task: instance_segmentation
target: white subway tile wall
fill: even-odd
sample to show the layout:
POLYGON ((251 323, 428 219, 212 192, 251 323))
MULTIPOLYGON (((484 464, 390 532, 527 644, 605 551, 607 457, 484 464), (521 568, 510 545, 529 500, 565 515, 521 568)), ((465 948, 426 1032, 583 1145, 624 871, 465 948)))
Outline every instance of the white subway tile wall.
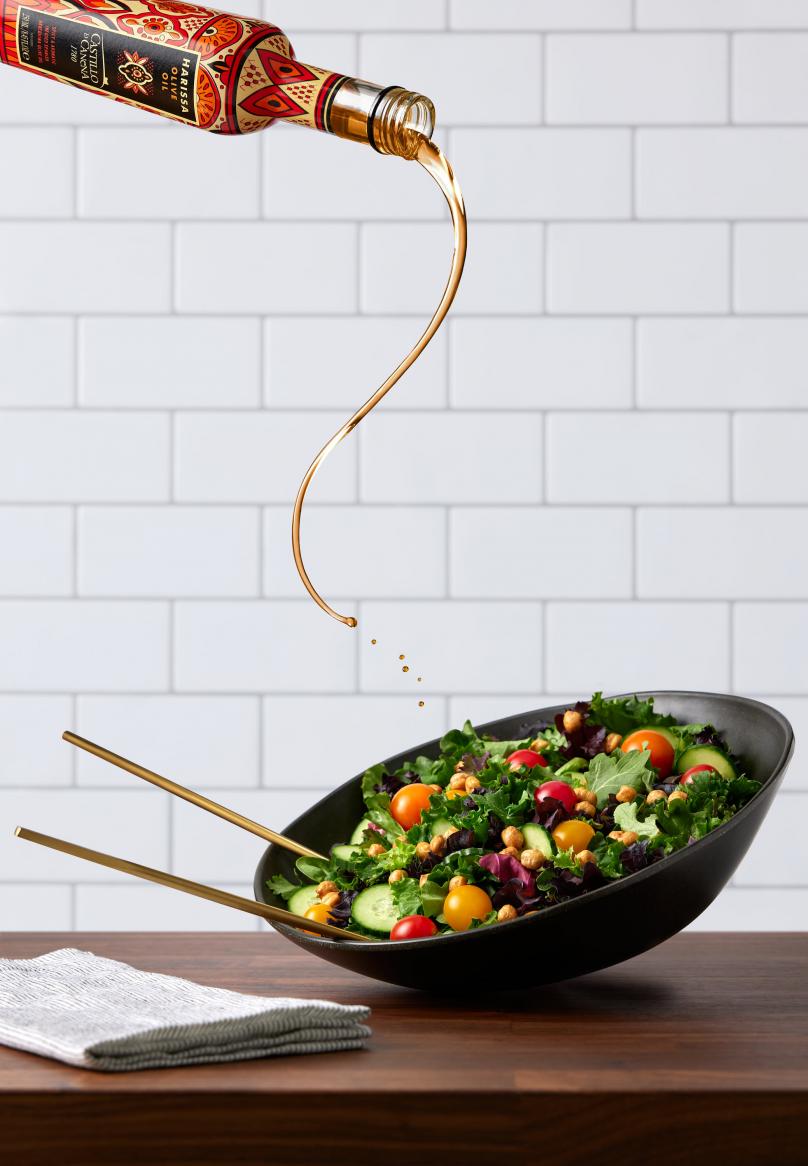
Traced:
MULTIPOLYGON (((288 523, 296 486, 317 449, 409 350, 444 286, 451 238, 441 197, 419 168, 289 126, 240 141, 217 140, 13 70, 0 69, 0 722, 0 929, 256 929, 258 921, 14 841, 20 823, 248 894, 260 843, 61 742, 69 727, 281 829, 321 794, 381 757, 435 736, 467 716, 480 721, 603 688, 682 687, 744 692, 782 708, 804 741, 808 720, 808 4, 788 0, 264 0, 264 14, 289 30, 300 59, 428 93, 438 104, 439 133, 466 192, 471 228, 467 276, 449 326, 361 432, 342 446, 315 480, 302 535, 313 578, 340 610, 360 616, 357 633, 333 623, 306 598, 292 565, 288 523)), ((808 882, 797 852, 781 846, 782 825, 808 810, 805 747, 801 743, 782 793, 735 879, 695 927, 792 929, 808 925, 808 882)))

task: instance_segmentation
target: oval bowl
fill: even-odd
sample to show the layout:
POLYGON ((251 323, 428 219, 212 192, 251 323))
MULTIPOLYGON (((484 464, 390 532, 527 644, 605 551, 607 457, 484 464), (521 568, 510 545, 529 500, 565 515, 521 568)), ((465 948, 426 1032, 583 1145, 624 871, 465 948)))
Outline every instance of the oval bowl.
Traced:
MULTIPOLYGON (((632 875, 507 924, 412 941, 365 943, 341 942, 306 934, 285 925, 275 925, 278 931, 313 954, 364 976, 412 988, 460 994, 464 985, 510 988, 526 987, 571 978, 622 962, 666 940, 700 916, 723 888, 746 853, 765 816, 782 781, 793 750, 793 732, 787 720, 777 710, 757 701, 730 695, 673 691, 640 694, 654 697, 657 711, 674 715, 680 723, 709 722, 725 734, 734 752, 742 757, 746 774, 762 782, 762 788, 734 817, 701 840, 632 875)), ((360 774, 324 797, 287 827, 285 834, 325 854, 333 844, 346 840, 364 812, 360 774)), ((505 740, 530 736, 566 706, 552 706, 496 720, 480 726, 480 731, 505 740)), ((254 889, 257 901, 285 905, 267 890, 266 880, 277 873, 295 879, 293 854, 271 844, 257 866, 254 889)), ((438 739, 386 759, 391 771, 418 754, 433 758, 440 752, 438 739)))

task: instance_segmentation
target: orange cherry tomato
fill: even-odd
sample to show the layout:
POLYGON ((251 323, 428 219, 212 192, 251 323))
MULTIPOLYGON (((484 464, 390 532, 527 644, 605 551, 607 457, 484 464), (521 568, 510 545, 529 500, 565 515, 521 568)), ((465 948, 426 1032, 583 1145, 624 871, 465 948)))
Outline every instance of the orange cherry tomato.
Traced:
POLYGON ((445 794, 447 799, 452 800, 458 798, 465 798, 467 795, 465 790, 459 789, 446 789, 445 794))
POLYGON ((493 908, 491 899, 483 889, 471 884, 467 884, 450 891, 443 903, 443 914, 449 926, 455 931, 463 931, 469 928, 473 919, 483 920, 493 908))
POLYGON ((427 809, 435 788, 421 783, 413 783, 404 786, 396 792, 391 801, 390 811, 394 819, 403 829, 408 830, 419 822, 423 811, 427 809))
POLYGON ((328 906, 322 903, 314 903, 304 911, 305 918, 321 923, 327 923, 331 922, 332 918, 331 912, 328 906))
POLYGON ((587 822, 579 819, 570 819, 559 824, 552 833, 553 840, 560 851, 572 850, 575 855, 586 849, 594 835, 595 831, 587 822))
POLYGON ((668 777, 673 768, 675 752, 673 746, 665 736, 651 729, 640 729, 626 737, 621 746, 622 752, 627 753, 633 751, 649 750, 652 766, 657 770, 662 778, 668 777))

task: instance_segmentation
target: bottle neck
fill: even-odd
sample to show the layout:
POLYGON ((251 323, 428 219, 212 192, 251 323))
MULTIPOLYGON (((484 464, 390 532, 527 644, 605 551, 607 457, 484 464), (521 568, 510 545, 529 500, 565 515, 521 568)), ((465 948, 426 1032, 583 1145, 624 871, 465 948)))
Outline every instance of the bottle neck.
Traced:
POLYGON ((338 137, 370 145, 380 153, 395 155, 411 160, 415 158, 422 138, 431 138, 435 123, 435 107, 428 98, 397 86, 384 87, 346 76, 335 89, 330 103, 324 128, 338 137))

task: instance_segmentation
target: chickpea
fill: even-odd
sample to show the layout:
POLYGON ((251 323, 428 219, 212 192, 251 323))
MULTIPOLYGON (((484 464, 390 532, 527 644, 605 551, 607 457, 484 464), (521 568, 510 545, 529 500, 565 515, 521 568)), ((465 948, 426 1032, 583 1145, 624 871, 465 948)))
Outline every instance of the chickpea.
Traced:
POLYGON ((622 840, 625 845, 629 846, 639 841, 639 835, 633 831, 624 831, 622 840))
POLYGON ((328 907, 336 907, 339 903, 340 897, 339 893, 335 891, 336 892, 331 892, 321 897, 321 902, 328 907))
POLYGON ((584 786, 574 787, 573 791, 578 801, 589 801, 589 792, 584 786))
POLYGON ((670 794, 668 798, 668 804, 677 801, 686 801, 688 796, 685 790, 677 789, 670 794))
POLYGON ((544 854, 540 851, 536 849, 524 849, 519 856, 519 860, 522 866, 529 870, 535 870, 542 866, 546 860, 544 854))
POLYGON ((590 863, 597 865, 595 855, 589 850, 582 850, 576 856, 577 860, 583 865, 590 863))
POLYGON ((541 753, 549 747, 549 743, 544 737, 537 737, 530 743, 529 748, 534 751, 541 753))
POLYGON ((450 879, 448 887, 450 891, 462 886, 467 885, 467 879, 461 875, 457 875, 450 879))
POLYGON ((604 743, 604 749, 607 754, 610 754, 618 748, 622 742, 622 736, 615 732, 608 734, 604 743))
POLYGON ((515 847, 511 846, 503 849, 498 853, 504 856, 509 856, 518 859, 520 853, 515 847))
POLYGON ((421 841, 416 844, 415 851, 416 857, 422 861, 430 856, 431 852, 429 842, 425 841, 421 841))
POLYGON ((338 889, 336 885, 333 881, 327 880, 322 882, 317 886, 316 891, 317 896, 322 899, 326 895, 337 891, 338 889))
POLYGON ((390 873, 388 880, 390 884, 400 881, 406 877, 406 871, 403 869, 396 869, 390 873))
POLYGON ((581 729, 584 723, 582 713, 573 709, 567 709, 563 715, 563 728, 566 733, 573 733, 581 729))
POLYGON ((583 799, 581 800, 588 801, 593 807, 597 808, 597 795, 592 791, 587 791, 583 799))
POLYGON ((506 848, 512 847, 519 851, 524 848, 524 838, 522 833, 517 827, 509 826, 502 830, 501 835, 502 842, 506 848))
POLYGON ((595 809, 593 805, 588 801, 579 801, 574 808, 574 812, 579 816, 590 818, 594 817, 595 809))
POLYGON ((507 904, 500 908, 497 914, 497 922, 506 922, 517 918, 517 910, 511 905, 507 904))
POLYGON ((651 791, 650 791, 645 800, 647 805, 652 805, 661 800, 666 802, 666 795, 663 790, 656 789, 651 791))
POLYGON ((609 833, 608 838, 621 842, 623 841, 623 830, 614 830, 609 833))
POLYGON ((470 794, 480 789, 482 785, 481 781, 475 776, 469 776, 465 782, 465 791, 470 794))
POLYGON ((430 850, 432 854, 440 857, 446 853, 446 840, 445 836, 438 834, 430 841, 430 850))
POLYGON ((370 857, 379 857, 385 853, 385 847, 379 844, 375 843, 370 845, 367 852, 370 857))
POLYGON ((419 886, 422 887, 427 881, 429 876, 425 873, 420 876, 419 881, 419 886))
POLYGON ((633 801, 637 797, 637 792, 635 788, 624 784, 618 791, 616 795, 617 802, 624 803, 633 801))
POLYGON ((466 776, 461 772, 454 774, 450 779, 448 788, 451 790, 466 790, 466 776))
POLYGON ((465 761, 461 758, 456 764, 454 768, 455 773, 459 773, 464 770, 465 766, 465 761))

